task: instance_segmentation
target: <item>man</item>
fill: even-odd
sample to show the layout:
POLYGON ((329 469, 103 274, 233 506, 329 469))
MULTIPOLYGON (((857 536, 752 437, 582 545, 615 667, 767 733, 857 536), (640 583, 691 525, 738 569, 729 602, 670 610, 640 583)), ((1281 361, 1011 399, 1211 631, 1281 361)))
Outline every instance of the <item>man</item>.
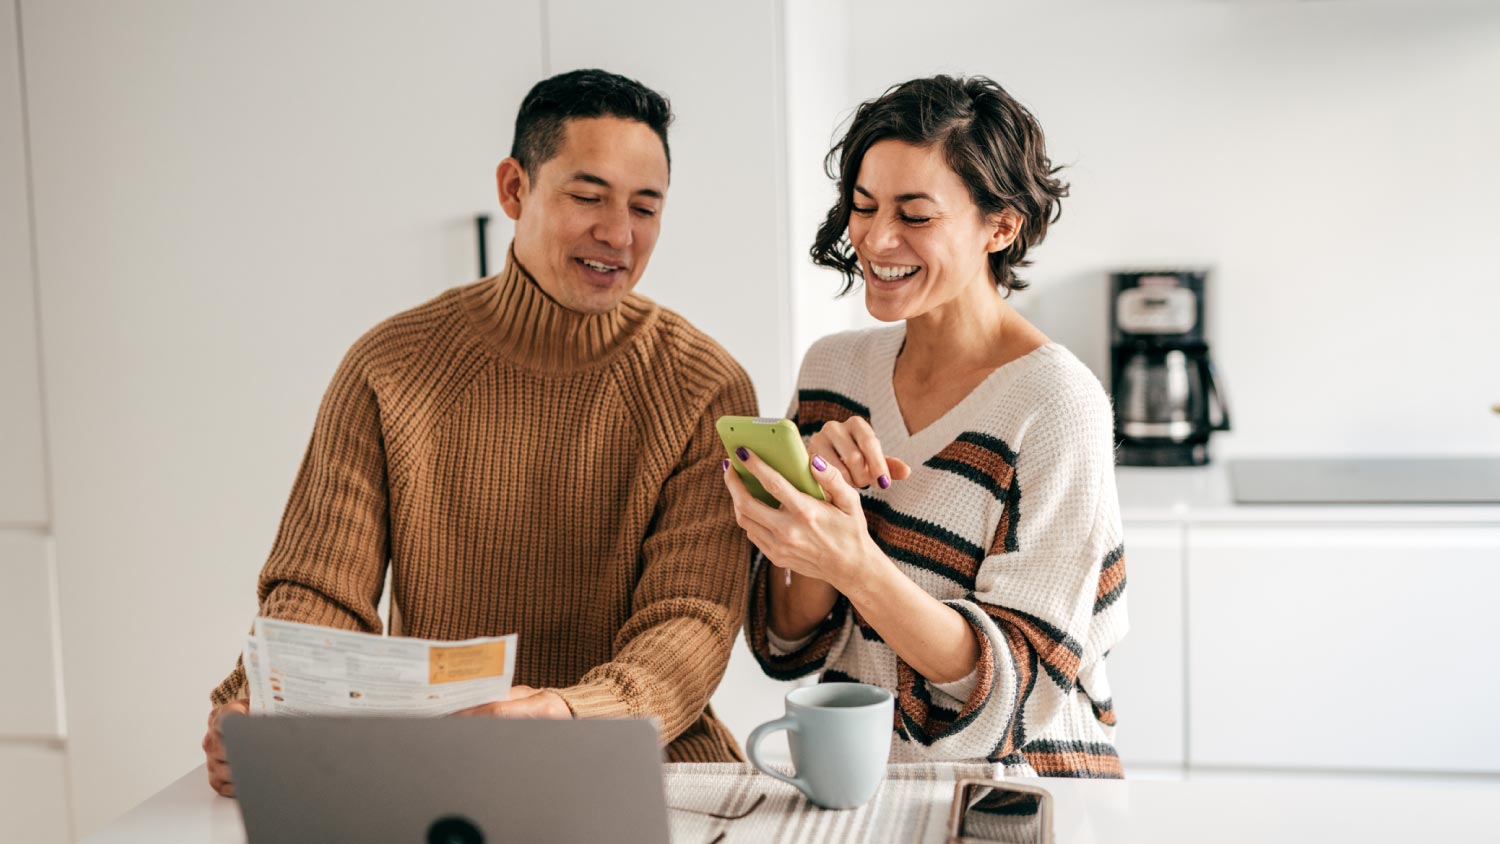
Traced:
MULTIPOLYGON (((645 270, 659 233, 670 173, 667 100, 635 81, 594 69, 557 75, 534 86, 519 110, 512 152, 496 169, 500 203, 516 227, 507 267, 498 275, 447 293, 382 323, 356 342, 332 379, 259 586, 260 615, 368 632, 381 631, 377 607, 388 561, 392 572, 392 600, 401 634, 446 640, 519 633, 516 682, 510 698, 462 714, 525 718, 656 717, 671 761, 740 761, 735 741, 707 708, 742 621, 749 548, 719 490, 722 457, 713 422, 722 414, 752 414, 756 404, 749 378, 724 350, 677 315, 631 292, 645 270)), ((248 711, 243 669, 238 667, 215 691, 205 743, 210 783, 222 795, 235 793, 217 728, 224 714, 248 711)))

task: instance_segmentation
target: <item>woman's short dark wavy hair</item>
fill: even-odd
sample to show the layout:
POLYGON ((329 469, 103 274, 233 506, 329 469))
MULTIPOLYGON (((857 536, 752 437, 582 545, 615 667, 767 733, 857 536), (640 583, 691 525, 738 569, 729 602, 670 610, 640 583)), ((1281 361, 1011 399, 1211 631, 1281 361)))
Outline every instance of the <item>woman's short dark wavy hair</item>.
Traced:
POLYGON ((1026 251, 1042 241, 1049 225, 1060 217, 1060 199, 1068 194, 1069 186, 1055 176, 1062 168, 1053 166, 1046 152, 1042 130, 1032 114, 995 82, 983 76, 959 77, 941 75, 900 83, 858 107, 844 135, 826 155, 825 170, 837 182, 839 198, 819 228, 810 254, 815 264, 839 270, 845 277, 839 296, 848 293, 863 274, 847 234, 855 185, 865 153, 878 141, 895 140, 922 147, 941 144, 949 167, 962 179, 983 216, 1011 209, 1023 218, 1020 232, 1008 249, 988 255, 992 279, 1005 294, 1030 286, 1015 275, 1015 268, 1027 266, 1026 251))

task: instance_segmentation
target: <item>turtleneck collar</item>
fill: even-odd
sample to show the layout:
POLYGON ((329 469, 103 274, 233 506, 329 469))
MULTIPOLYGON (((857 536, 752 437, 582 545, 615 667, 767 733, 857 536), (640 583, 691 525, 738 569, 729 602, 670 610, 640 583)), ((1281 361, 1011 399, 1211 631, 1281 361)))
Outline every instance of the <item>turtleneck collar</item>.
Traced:
POLYGON ((511 247, 503 272, 466 287, 460 299, 460 306, 492 352, 503 359, 545 372, 565 372, 586 368, 610 358, 630 341, 636 330, 656 314, 656 305, 633 292, 611 311, 589 315, 568 309, 549 296, 516 260, 511 247))

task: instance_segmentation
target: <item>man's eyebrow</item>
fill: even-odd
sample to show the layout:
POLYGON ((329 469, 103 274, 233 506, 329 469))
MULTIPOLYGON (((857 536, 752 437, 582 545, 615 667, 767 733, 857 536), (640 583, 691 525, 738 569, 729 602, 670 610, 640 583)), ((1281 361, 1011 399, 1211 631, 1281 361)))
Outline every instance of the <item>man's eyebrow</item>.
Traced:
MULTIPOLYGON (((899 194, 894 200, 899 203, 921 199, 931 201, 936 203, 938 201, 929 194, 922 192, 899 194)), ((856 184, 854 190, 867 198, 874 199, 873 195, 864 187, 856 184)))
POLYGON ((610 189, 611 185, 606 179, 585 171, 577 171, 570 177, 570 181, 581 181, 610 189))
MULTIPOLYGON (((599 176, 585 171, 578 171, 571 176, 570 181, 581 181, 608 189, 613 187, 610 182, 599 176)), ((658 200, 664 199, 664 194, 660 191, 649 187, 635 191, 635 195, 642 196, 658 200)))

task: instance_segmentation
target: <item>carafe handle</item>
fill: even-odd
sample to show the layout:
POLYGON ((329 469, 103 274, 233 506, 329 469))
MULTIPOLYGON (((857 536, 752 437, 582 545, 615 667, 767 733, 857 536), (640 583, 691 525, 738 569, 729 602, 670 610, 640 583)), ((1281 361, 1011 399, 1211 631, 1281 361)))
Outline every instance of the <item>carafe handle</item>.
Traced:
POLYGON ((1222 390, 1218 383, 1216 375, 1216 369, 1210 360, 1205 356, 1200 361, 1209 402, 1209 412, 1210 430, 1217 431, 1227 431, 1231 429, 1229 409, 1222 390), (1218 413, 1219 419, 1216 423, 1213 419, 1215 409, 1218 413))

